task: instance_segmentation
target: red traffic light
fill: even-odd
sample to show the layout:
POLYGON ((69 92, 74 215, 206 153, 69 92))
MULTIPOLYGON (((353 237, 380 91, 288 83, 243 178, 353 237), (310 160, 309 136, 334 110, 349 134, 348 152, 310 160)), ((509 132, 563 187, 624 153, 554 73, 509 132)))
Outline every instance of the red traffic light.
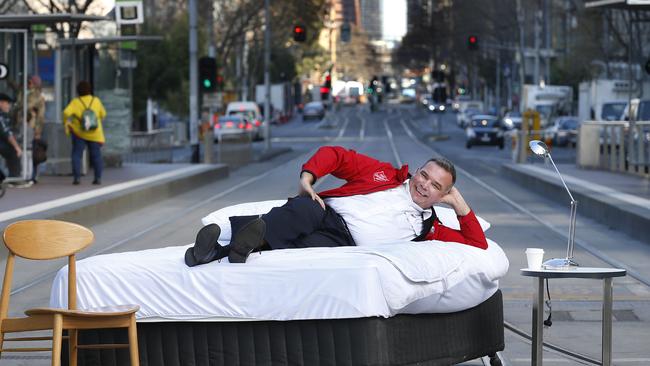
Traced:
POLYGON ((469 43, 473 44, 477 43, 477 40, 476 36, 470 36, 469 39, 469 43))
POLYGON ((475 35, 470 35, 467 40, 468 44, 468 48, 471 50, 475 50, 478 49, 478 37, 475 35))
POLYGON ((293 35, 294 41, 299 42, 305 42, 306 40, 306 29, 304 26, 300 25, 294 25, 293 30, 293 35))

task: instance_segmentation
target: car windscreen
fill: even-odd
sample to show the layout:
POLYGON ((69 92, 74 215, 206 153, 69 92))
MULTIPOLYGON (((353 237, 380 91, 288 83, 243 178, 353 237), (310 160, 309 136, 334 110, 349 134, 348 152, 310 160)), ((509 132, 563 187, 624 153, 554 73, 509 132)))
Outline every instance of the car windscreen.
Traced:
POLYGON ((473 119, 471 123, 472 127, 482 127, 486 128, 491 127, 500 127, 500 123, 498 119, 494 118, 476 118, 478 119, 473 119))
POLYGON ((601 115, 601 119, 608 121, 612 121, 620 119, 626 106, 626 103, 605 103, 602 107, 601 115))
POLYGON ((577 130, 579 123, 578 124, 578 119, 563 119, 560 123, 560 128, 564 130, 577 130))

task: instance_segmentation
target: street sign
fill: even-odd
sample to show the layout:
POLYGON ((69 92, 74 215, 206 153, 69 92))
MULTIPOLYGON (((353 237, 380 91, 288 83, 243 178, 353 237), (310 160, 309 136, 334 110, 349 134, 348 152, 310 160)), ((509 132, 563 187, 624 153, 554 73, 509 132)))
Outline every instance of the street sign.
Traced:
POLYGON ((9 71, 8 68, 5 64, 1 63, 0 64, 0 80, 1 80, 5 79, 8 75, 9 71))

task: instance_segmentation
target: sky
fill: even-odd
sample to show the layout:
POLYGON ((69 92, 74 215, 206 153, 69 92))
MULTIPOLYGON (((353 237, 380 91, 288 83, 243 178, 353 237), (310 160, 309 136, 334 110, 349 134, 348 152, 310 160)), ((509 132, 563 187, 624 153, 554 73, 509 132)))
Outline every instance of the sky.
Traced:
POLYGON ((382 0, 383 12, 383 36, 384 40, 388 40, 399 41, 405 35, 407 26, 406 25, 406 0, 382 0))

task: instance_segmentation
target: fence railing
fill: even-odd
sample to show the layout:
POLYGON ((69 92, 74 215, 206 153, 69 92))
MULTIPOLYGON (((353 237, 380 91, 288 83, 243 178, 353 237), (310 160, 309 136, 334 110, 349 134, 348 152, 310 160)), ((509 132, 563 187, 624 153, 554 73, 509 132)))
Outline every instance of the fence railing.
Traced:
POLYGON ((594 168, 645 175, 650 174, 650 121, 636 122, 631 130, 630 123, 626 121, 586 121, 581 124, 578 136, 578 143, 577 166, 584 168, 594 168))

